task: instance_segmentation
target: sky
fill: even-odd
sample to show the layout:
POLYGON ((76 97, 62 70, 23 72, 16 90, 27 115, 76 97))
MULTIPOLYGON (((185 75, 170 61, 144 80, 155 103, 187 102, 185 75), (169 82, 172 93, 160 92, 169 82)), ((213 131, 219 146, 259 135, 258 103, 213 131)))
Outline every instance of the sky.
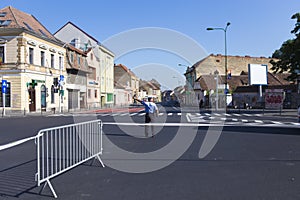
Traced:
POLYGON ((227 55, 251 56, 258 57, 270 57, 275 50, 280 48, 283 42, 294 37, 290 32, 295 26, 296 21, 291 19, 292 15, 300 11, 300 0, 190 0, 131 0, 123 1, 119 0, 111 1, 96 0, 84 1, 54 0, 48 1, 32 0, 28 1, 22 0, 0 0, 0 7, 12 6, 18 9, 33 15, 53 34, 68 21, 72 22, 113 51, 119 51, 114 47, 110 47, 112 37, 116 41, 121 41, 121 47, 128 48, 124 43, 138 43, 130 39, 116 40, 117 36, 137 33, 137 30, 146 29, 148 33, 139 37, 154 37, 156 33, 161 31, 171 35, 158 39, 161 45, 151 48, 140 43, 136 45, 142 45, 141 48, 129 49, 126 54, 116 55, 115 64, 121 63, 125 65, 142 78, 148 80, 153 78, 161 80, 166 88, 172 88, 179 84, 184 84, 183 74, 187 66, 191 66, 197 61, 210 54, 225 54, 224 31, 207 31, 206 27, 224 28, 227 22, 231 23, 226 32, 227 40, 227 55), (196 48, 189 48, 179 43, 188 40, 204 50, 201 54, 196 48), (182 56, 182 50, 195 55, 199 52, 198 59, 188 59, 182 56), (178 39, 174 39, 179 33, 182 37, 178 39), (175 44, 165 44, 165 41, 175 44), (177 66, 180 62, 184 66, 177 66))

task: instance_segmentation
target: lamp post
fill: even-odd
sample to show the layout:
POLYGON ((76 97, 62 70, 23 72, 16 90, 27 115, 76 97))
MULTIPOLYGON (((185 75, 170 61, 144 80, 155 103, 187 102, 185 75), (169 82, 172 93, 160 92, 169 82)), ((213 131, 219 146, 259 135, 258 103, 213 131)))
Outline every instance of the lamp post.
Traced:
POLYGON ((225 39, 225 109, 227 112, 227 89, 228 91, 227 86, 227 37, 226 35, 228 26, 230 25, 230 21, 229 23, 228 21, 225 28, 209 28, 205 29, 208 31, 215 30, 220 30, 224 31, 225 39))
POLYGON ((218 78, 219 72, 217 70, 214 72, 214 76, 216 77, 214 77, 216 81, 216 110, 218 110, 219 99, 218 92, 218 83, 219 85, 218 80, 219 76, 218 78))
POLYGON ((193 88, 193 85, 194 81, 192 77, 194 77, 189 73, 191 72, 191 68, 187 65, 181 64, 179 62, 178 66, 181 66, 186 67, 186 71, 185 75, 186 77, 185 86, 186 94, 185 103, 188 104, 192 104, 192 101, 193 97, 191 95, 192 92, 191 92, 193 88))

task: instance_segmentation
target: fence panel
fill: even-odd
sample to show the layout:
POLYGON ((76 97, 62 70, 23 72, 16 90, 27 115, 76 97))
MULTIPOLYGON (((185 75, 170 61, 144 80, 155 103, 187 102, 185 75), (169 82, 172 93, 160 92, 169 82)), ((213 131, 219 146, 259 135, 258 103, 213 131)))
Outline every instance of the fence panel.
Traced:
POLYGON ((105 167, 100 157, 103 149, 102 144, 102 127, 103 125, 101 119, 69 125, 63 126, 40 130, 36 137, 37 151, 37 172, 36 177, 38 186, 45 182, 44 187, 48 184, 55 198, 58 198, 50 182, 50 179, 75 167, 93 158, 97 158, 103 167, 105 167))

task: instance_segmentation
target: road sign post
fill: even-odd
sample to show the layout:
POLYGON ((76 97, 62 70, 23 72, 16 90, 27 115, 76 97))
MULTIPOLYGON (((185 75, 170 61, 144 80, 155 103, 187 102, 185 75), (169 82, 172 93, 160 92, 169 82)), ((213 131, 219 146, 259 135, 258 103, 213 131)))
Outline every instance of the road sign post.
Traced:
POLYGON ((2 80, 2 94, 3 98, 2 96, 3 100, 2 103, 3 101, 3 116, 5 116, 5 104, 6 104, 5 100, 5 96, 7 88, 7 80, 2 80))

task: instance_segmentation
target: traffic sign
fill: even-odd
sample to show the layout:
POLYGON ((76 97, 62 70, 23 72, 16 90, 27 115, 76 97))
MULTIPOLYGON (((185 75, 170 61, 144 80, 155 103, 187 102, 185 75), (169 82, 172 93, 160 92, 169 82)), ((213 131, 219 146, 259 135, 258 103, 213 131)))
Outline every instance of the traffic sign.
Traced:
POLYGON ((64 75, 60 75, 60 81, 63 82, 64 80, 64 75))
POLYGON ((7 80, 2 80, 2 93, 5 94, 7 89, 7 80))

